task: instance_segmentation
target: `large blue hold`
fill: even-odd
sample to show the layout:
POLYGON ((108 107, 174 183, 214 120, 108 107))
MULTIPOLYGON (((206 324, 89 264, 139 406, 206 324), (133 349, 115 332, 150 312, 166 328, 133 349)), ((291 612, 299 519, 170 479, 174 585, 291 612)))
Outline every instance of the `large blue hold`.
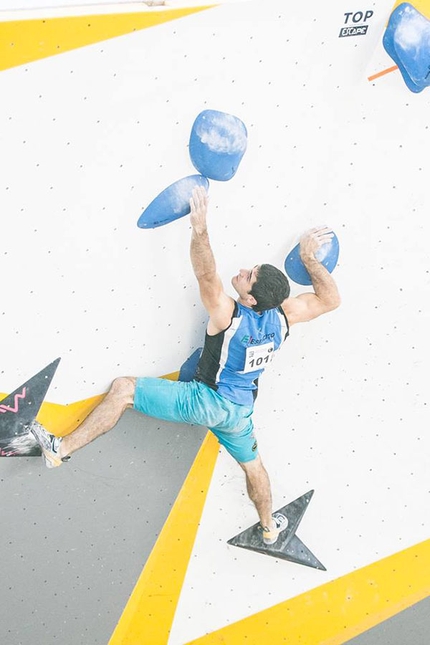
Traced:
POLYGON ((196 371, 197 365, 201 356, 203 349, 201 346, 192 353, 192 354, 183 364, 180 369, 178 380, 186 382, 193 380, 196 371))
POLYGON ((138 227, 143 228, 155 228, 165 225, 190 213, 190 205, 189 203, 194 187, 199 186, 203 186, 207 191, 209 188, 209 181, 201 175, 192 175, 181 179, 169 186, 158 195, 147 207, 141 215, 137 223, 138 227))
MULTIPOLYGON (((287 257, 284 264, 285 271, 290 278, 295 282, 302 285, 311 285, 312 283, 310 276, 303 263, 300 257, 300 244, 297 244, 292 250, 287 257)), ((335 234, 331 241, 321 246, 315 255, 318 261, 331 273, 337 265, 339 254, 339 241, 335 234)))
POLYGON ((415 93, 421 92, 426 87, 430 85, 430 21, 420 13, 409 3, 401 3, 391 14, 387 28, 384 34, 383 41, 384 48, 397 65, 408 88, 415 93))
POLYGON ((198 115, 193 125, 190 137, 189 149, 191 160, 195 168, 203 175, 213 180, 222 181, 230 180, 235 174, 247 147, 247 131, 245 125, 239 118, 223 112, 212 110, 205 110, 198 115))

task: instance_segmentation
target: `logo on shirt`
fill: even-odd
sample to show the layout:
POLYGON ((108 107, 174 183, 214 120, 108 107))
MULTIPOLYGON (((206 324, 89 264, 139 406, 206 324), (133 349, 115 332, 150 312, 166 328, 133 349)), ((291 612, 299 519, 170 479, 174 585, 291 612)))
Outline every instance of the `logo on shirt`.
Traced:
POLYGON ((241 339, 241 343, 245 344, 246 345, 258 345, 262 343, 266 342, 269 340, 273 340, 275 336, 275 333, 270 333, 265 335, 260 339, 256 339, 251 336, 247 335, 246 335, 241 339))

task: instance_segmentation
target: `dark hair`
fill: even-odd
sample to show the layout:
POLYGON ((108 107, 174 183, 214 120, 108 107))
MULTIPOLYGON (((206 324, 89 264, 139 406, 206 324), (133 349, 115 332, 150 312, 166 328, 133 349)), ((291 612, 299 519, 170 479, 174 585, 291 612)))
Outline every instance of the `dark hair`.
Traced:
POLYGON ((288 279, 282 271, 270 264, 261 264, 258 270, 257 279, 249 293, 255 298, 257 304, 251 307, 253 310, 259 312, 278 307, 289 295, 290 291, 290 287, 288 279))

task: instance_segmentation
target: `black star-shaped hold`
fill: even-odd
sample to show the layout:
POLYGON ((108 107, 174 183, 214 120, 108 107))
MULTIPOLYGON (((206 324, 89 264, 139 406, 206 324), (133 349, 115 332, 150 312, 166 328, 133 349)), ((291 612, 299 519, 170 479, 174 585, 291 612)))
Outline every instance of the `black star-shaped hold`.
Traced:
POLYGON ((229 540, 228 544, 260 553, 266 555, 286 560, 325 571, 326 569, 322 564, 297 536, 296 532, 314 492, 315 491, 311 490, 297 499, 276 511, 282 514, 288 518, 288 527, 280 533, 277 541, 272 545, 268 545, 264 544, 263 539, 261 525, 257 523, 229 540))
POLYGON ((41 456, 40 448, 28 427, 36 417, 43 402, 60 360, 58 358, 10 394, 0 401, 0 456, 41 456))

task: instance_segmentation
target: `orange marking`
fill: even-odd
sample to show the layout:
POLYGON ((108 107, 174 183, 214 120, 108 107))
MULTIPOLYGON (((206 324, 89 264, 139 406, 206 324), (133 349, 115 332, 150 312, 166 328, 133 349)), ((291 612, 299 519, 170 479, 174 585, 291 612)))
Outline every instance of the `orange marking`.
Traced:
POLYGON ((399 69, 397 65, 391 67, 381 71, 369 77, 368 76, 368 81, 371 81, 376 79, 380 77, 396 70, 399 69))

